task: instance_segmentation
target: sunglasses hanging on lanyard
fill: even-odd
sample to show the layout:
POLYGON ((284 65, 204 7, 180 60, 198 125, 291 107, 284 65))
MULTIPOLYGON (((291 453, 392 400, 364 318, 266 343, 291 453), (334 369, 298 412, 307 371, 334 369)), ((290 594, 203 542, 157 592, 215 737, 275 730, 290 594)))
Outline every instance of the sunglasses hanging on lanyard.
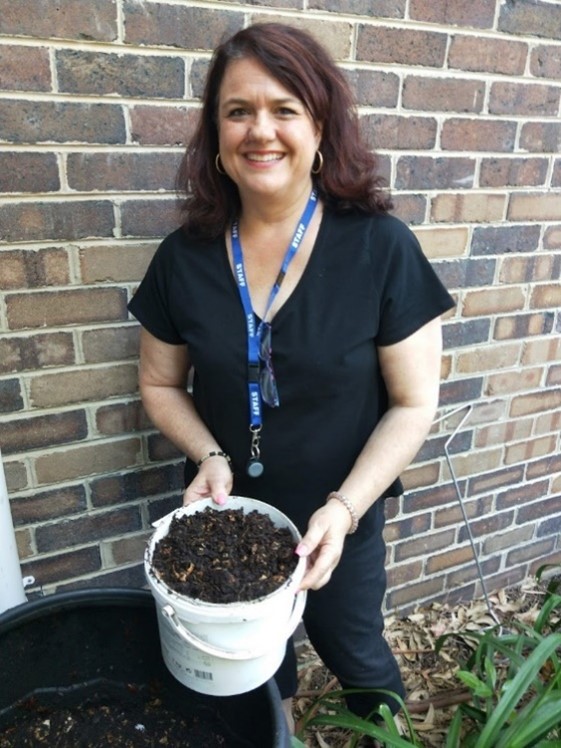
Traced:
POLYGON ((265 469, 260 456, 260 443, 262 427, 262 407, 264 403, 271 407, 278 407, 280 403, 272 363, 271 334, 271 324, 265 320, 278 293, 289 266, 301 243, 313 216, 317 203, 317 191, 313 189, 308 202, 284 257, 279 274, 270 292, 262 320, 257 326, 247 283, 243 260, 243 254, 239 234, 238 222, 233 223, 231 229, 231 239, 235 276, 246 319, 247 340, 249 418, 249 428, 251 435, 250 456, 246 470, 249 477, 260 477, 265 469))

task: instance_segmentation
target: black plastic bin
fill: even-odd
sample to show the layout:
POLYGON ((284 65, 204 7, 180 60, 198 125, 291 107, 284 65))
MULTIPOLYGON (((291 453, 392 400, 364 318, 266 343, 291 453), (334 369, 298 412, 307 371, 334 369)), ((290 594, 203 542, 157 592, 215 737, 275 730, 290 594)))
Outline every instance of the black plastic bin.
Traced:
POLYGON ((157 682, 163 706, 180 717, 191 718, 194 713, 203 713, 227 735, 227 748, 290 748, 290 739, 278 690, 273 680, 250 692, 230 697, 207 696, 188 689, 170 675, 161 657, 155 604, 150 591, 115 588, 107 588, 58 594, 20 605, 0 615, 0 732, 16 720, 25 719, 29 703, 75 703, 78 695, 105 688, 114 695, 121 689, 127 700, 138 698, 157 682))

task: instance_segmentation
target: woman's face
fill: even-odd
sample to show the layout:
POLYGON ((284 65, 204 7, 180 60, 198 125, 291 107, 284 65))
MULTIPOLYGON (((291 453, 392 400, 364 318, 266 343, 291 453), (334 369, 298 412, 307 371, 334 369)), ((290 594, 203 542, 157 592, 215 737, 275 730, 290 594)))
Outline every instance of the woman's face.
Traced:
POLYGON ((301 100, 289 91, 258 62, 250 57, 230 62, 226 69, 219 92, 218 115, 219 149, 223 167, 238 187, 242 201, 261 197, 293 200, 311 188, 311 169, 321 138, 321 129, 314 121, 301 100))

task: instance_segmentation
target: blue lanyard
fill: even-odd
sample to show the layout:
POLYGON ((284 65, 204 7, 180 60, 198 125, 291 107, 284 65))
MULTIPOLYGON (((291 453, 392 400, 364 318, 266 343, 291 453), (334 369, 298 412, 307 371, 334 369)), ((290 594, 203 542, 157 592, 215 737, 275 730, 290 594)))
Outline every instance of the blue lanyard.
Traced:
MULTIPOLYGON (((234 267, 234 272, 246 318, 247 336, 248 382, 250 428, 253 434, 261 428, 262 420, 262 402, 259 381, 259 365, 260 326, 257 326, 247 283, 243 260, 243 254, 239 236, 239 229, 238 222, 233 222, 231 229, 231 239, 234 267)), ((312 192, 283 260, 280 271, 270 292, 263 318, 264 322, 278 293, 289 266, 299 247, 309 225, 317 204, 317 192, 314 188, 312 192)))

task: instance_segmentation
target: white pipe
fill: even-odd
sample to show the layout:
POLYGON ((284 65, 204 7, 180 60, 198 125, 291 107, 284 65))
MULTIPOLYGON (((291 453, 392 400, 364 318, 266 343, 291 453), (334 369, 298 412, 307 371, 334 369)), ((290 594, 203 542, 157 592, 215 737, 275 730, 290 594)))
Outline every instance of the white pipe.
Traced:
POLYGON ((27 601, 24 589, 10 507, 4 471, 0 451, 0 614, 9 609, 27 601))

